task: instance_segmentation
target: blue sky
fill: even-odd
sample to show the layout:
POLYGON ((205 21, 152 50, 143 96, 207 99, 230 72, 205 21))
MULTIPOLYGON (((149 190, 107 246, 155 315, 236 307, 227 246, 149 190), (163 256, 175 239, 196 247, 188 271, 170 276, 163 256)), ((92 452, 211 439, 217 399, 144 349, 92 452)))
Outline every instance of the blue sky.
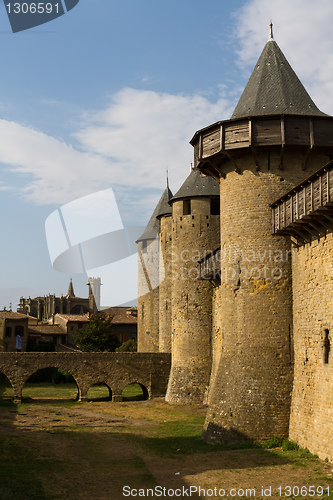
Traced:
MULTIPOLYGON (((70 274, 58 272, 52 268, 45 238, 45 220, 52 212, 66 203, 106 188, 113 188, 124 225, 145 225, 164 188, 167 168, 171 189, 175 192, 188 174, 193 155, 189 142, 195 131, 220 119, 229 118, 268 37, 268 24, 273 19, 275 39, 319 108, 333 115, 333 38, 331 33, 333 6, 331 0, 317 0, 315 9, 311 0, 232 0, 80 0, 79 4, 67 14, 45 25, 15 34, 11 33, 3 2, 0 7, 1 76, 0 81, 0 205, 1 213, 0 308, 12 306, 14 311, 21 296, 67 293, 70 274)), ((87 296, 86 275, 72 274, 76 295, 87 296)))

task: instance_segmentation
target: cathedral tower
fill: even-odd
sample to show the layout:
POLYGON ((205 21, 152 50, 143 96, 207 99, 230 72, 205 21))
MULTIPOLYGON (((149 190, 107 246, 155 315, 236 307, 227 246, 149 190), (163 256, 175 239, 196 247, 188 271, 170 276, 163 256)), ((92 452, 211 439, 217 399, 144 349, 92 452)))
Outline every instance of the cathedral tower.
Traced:
POLYGON ((215 249, 219 244, 219 186, 213 178, 202 175, 198 170, 193 169, 179 190, 170 201, 172 208, 172 247, 166 258, 165 265, 170 273, 171 284, 172 346, 172 364, 166 400, 172 403, 188 403, 203 402, 209 381, 211 366, 212 292, 210 282, 201 279, 199 261, 206 253, 215 249))
POLYGON ((212 371, 209 408, 204 429, 204 437, 212 442, 247 438, 261 440, 274 436, 287 437, 293 376, 293 347, 291 270, 292 248, 288 237, 272 235, 272 217, 270 204, 329 161, 333 148, 327 146, 327 135, 333 132, 333 119, 320 111, 311 99, 273 38, 271 27, 270 36, 230 120, 219 122, 196 133, 191 142, 195 151, 195 167, 220 181, 221 225, 220 286, 217 292, 215 308, 219 309, 221 343, 221 353, 215 357, 219 364, 212 371))

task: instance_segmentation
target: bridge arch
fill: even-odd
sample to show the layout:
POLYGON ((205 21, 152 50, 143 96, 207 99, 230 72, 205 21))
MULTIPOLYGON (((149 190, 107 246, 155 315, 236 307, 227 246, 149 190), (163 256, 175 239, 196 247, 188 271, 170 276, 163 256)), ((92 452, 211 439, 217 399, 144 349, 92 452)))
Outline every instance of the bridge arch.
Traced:
POLYGON ((1 373, 7 378, 10 383, 15 395, 16 380, 13 376, 10 369, 6 369, 6 366, 3 366, 0 362, 0 373, 1 373))
POLYGON ((8 382, 12 391, 14 390, 13 385, 13 383, 4 372, 4 371, 0 369, 0 399, 2 399, 3 388, 4 389, 6 389, 7 383, 8 382))
POLYGON ((32 352, 26 353, 6 352, 0 354, 0 371, 9 379, 14 391, 14 401, 20 402, 22 397, 22 390, 29 377, 40 369, 54 367, 62 369, 72 375, 78 387, 79 399, 86 400, 88 389, 96 383, 102 383, 108 386, 112 393, 112 401, 121 401, 123 388, 132 383, 137 383, 144 387, 149 397, 165 395, 166 388, 170 371, 171 359, 170 354, 164 353, 94 353, 72 352, 56 352, 48 353, 32 352))
POLYGON ((150 394, 148 388, 142 383, 141 383, 135 379, 135 380, 128 384, 123 387, 122 394, 126 387, 136 384, 139 385, 142 391, 142 399, 145 400, 150 399, 150 394))
POLYGON ((101 397, 103 401, 104 400, 112 400, 113 393, 112 389, 107 383, 100 381, 98 382, 96 382, 91 385, 90 386, 87 391, 87 398, 89 401, 100 400, 100 398, 91 398, 91 396, 89 396, 89 391, 95 386, 104 386, 104 388, 107 388, 108 392, 108 397, 101 397))
MULTIPOLYGON (((28 382, 35 382, 35 380, 31 380, 31 377, 40 374, 44 380, 44 381, 49 382, 48 386, 50 391, 52 391, 51 387, 60 383, 60 379, 61 375, 51 371, 47 372, 47 368, 54 369, 59 369, 64 372, 71 376, 76 386, 76 390, 71 388, 70 392, 73 392, 73 396, 66 395, 68 399, 78 399, 80 394, 79 387, 74 375, 67 370, 60 366, 51 366, 53 365, 42 368, 39 368, 31 373, 26 374, 22 379, 22 388, 21 397, 26 398, 29 390, 26 386, 28 382), (60 377, 58 380, 53 378, 55 374, 60 377)), ((34 399, 39 399, 39 395, 31 397, 34 399)), ((45 390, 47 386, 44 386, 43 393, 45 390)), ((32 383, 32 387, 34 384, 32 383)))

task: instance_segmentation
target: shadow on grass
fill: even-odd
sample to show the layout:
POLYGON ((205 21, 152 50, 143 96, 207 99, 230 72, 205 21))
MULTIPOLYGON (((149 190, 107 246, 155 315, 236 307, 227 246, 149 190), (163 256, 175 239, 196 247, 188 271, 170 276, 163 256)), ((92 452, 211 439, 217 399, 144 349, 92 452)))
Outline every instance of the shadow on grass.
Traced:
MULTIPOLYGON (((279 465, 289 463, 289 460, 274 454, 262 448, 258 443, 252 442, 246 442, 235 444, 216 444, 214 445, 206 443, 200 436, 194 435, 193 436, 165 437, 150 437, 136 436, 138 443, 151 452, 159 456, 169 458, 175 458, 194 454, 198 455, 202 454, 228 452, 233 451, 235 452, 246 451, 241 467, 245 468, 254 466, 254 457, 257 457, 255 461, 259 467, 261 465, 279 465), (245 460, 248 455, 249 461, 245 460)), ((232 464, 226 462, 225 466, 229 469, 232 464)), ((240 464, 236 463, 235 468, 240 468, 240 464)))
POLYGON ((0 417, 1 421, 0 440, 0 500, 52 500, 54 497, 45 494, 37 474, 33 473, 34 464, 34 460, 31 456, 26 444, 17 433, 17 428, 14 424, 17 416, 17 406, 13 401, 11 395, 8 395, 8 387, 11 385, 2 380, 0 387, 0 417))
MULTIPOLYGON (((186 476, 216 470, 232 470, 243 469, 245 475, 247 469, 257 467, 261 470, 266 467, 276 466, 277 475, 279 466, 287 464, 291 461, 261 448, 258 444, 246 442, 235 445, 208 444, 201 439, 200 434, 201 426, 198 422, 192 425, 179 421, 160 423, 155 427, 146 427, 153 435, 137 434, 138 427, 133 427, 133 432, 127 431, 127 426, 118 431, 112 426, 105 432, 88 432, 86 427, 83 431, 73 418, 71 426, 66 429, 53 427, 36 431, 15 429, 15 433, 0 436, 0 500, 70 500, 82 498, 120 500, 124 498, 123 487, 127 485, 134 489, 152 489, 160 485, 175 489, 188 488, 186 476), (172 472, 165 473, 165 464, 171 464, 172 472), (181 468, 181 475, 174 475, 181 468), (192 462, 191 454, 196 457, 192 462)), ((8 403, 5 409, 15 410, 15 406, 8 403)), ((196 499, 203 498, 193 494, 191 498, 196 499)))

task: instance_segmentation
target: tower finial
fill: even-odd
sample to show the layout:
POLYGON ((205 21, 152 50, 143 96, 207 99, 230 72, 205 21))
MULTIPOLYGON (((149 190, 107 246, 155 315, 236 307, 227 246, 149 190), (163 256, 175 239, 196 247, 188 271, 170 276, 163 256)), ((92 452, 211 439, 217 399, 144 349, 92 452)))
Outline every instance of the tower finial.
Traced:
POLYGON ((168 167, 166 170, 166 174, 167 188, 169 188, 169 184, 168 173, 168 167))
POLYGON ((273 24, 271 19, 270 24, 270 29, 269 40, 274 40, 273 31, 273 24))

